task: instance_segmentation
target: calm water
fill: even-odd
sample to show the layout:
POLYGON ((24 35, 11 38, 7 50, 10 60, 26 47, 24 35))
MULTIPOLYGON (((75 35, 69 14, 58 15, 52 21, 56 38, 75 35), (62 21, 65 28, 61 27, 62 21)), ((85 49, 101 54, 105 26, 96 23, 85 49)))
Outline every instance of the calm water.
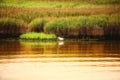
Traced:
POLYGON ((16 41, 0 41, 0 80, 120 80, 120 42, 97 42, 93 41, 89 42, 90 41, 72 42, 44 42, 16 41))

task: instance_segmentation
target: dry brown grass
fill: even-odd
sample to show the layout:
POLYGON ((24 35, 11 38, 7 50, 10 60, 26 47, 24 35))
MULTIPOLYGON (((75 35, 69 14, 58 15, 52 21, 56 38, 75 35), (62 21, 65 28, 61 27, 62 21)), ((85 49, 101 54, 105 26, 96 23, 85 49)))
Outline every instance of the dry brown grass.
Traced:
POLYGON ((63 17, 76 16, 91 15, 108 14, 106 15, 113 14, 117 14, 115 13, 119 14, 120 12, 120 8, 78 8, 80 9, 74 8, 23 8, 7 7, 0 7, 0 18, 8 17, 12 18, 21 19, 27 22, 29 22, 34 19, 40 17, 40 18, 43 17, 63 17))

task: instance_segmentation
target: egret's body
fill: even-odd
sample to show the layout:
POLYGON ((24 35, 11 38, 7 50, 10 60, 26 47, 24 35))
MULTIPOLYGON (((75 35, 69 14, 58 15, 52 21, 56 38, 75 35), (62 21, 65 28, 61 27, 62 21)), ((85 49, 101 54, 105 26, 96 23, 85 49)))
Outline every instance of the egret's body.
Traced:
POLYGON ((65 39, 61 37, 58 37, 58 41, 59 40, 63 41, 65 39))

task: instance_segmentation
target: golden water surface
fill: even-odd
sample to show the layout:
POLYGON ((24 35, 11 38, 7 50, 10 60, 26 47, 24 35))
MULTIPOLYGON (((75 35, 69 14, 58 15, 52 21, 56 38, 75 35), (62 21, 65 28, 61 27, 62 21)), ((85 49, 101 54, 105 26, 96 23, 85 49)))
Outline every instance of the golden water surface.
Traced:
POLYGON ((120 80, 120 41, 114 42, 92 41, 65 41, 49 42, 45 42, 35 41, 37 42, 29 41, 0 41, 0 80, 120 80))

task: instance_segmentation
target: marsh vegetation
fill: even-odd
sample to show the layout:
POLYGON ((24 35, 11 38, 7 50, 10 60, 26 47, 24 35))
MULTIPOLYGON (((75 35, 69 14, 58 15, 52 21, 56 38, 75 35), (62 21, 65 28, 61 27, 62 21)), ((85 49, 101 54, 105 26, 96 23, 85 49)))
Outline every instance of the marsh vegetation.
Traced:
POLYGON ((100 39, 119 39, 120 37, 120 1, 118 0, 72 0, 66 0, 68 1, 61 0, 63 1, 55 0, 22 0, 18 1, 12 0, 2 0, 0 3, 0 33, 1 37, 3 37, 9 34, 9 36, 15 35, 19 36, 28 32, 43 33, 48 34, 55 34, 55 35, 64 37, 69 38, 73 38, 84 39, 82 38, 89 39, 93 38, 100 39))

